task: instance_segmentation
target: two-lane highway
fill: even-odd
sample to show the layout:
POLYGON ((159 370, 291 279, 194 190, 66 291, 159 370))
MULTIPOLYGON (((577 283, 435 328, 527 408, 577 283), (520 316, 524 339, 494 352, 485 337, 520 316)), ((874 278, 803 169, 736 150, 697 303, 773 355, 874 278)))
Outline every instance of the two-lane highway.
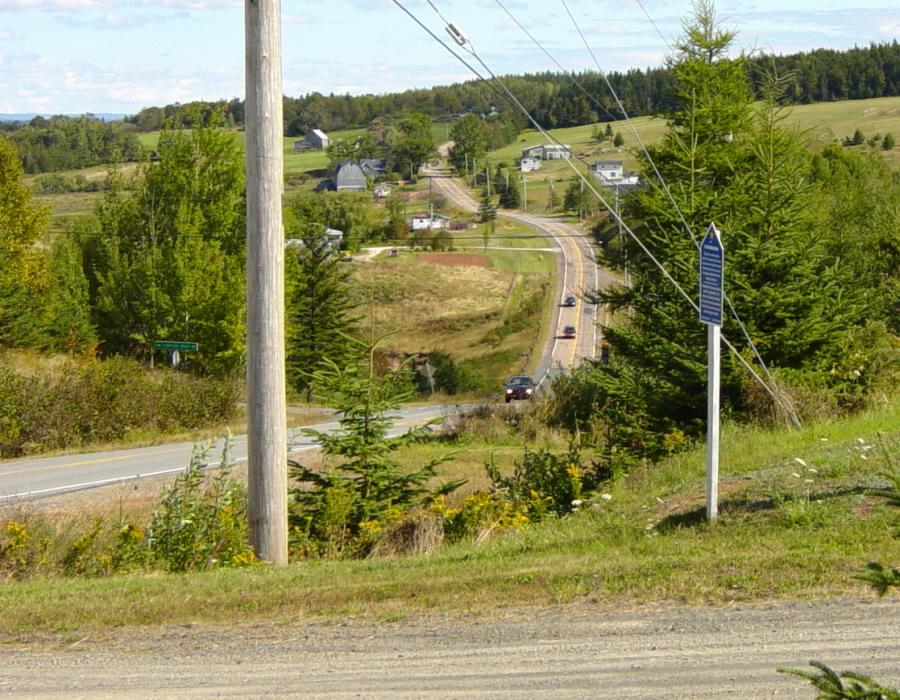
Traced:
MULTIPOLYGON (((553 330, 536 373, 537 378, 543 378, 548 370, 569 370, 587 359, 596 357, 601 340, 597 326, 600 308, 584 300, 585 293, 617 283, 616 279, 607 271, 597 265, 590 239, 575 227, 553 218, 512 211, 500 211, 501 216, 525 223, 543 232, 558 251, 557 268, 556 309, 551 320, 553 330), (575 326, 575 338, 563 338, 563 330, 568 325, 575 326), (576 296, 575 307, 566 307, 561 304, 568 294, 576 296)), ((455 181, 447 168, 428 165, 423 170, 423 174, 432 178, 433 187, 446 196, 457 207, 465 211, 474 212, 478 210, 478 204, 465 188, 455 181)))
MULTIPOLYGON (((194 443, 181 443, 78 455, 19 459, 0 462, 0 503, 19 499, 36 498, 131 481, 142 478, 171 474, 184 470, 190 462, 194 443)), ((404 408, 395 412, 398 418, 389 434, 395 436, 413 427, 458 411, 460 407, 430 405, 404 408)), ((318 448, 318 443, 299 429, 292 432, 289 442, 291 453, 297 453, 318 448)), ((231 459, 234 464, 245 463, 247 453, 246 436, 237 436, 232 439, 231 459)), ((224 440, 219 439, 208 453, 208 467, 218 466, 224 440)), ((308 426, 322 432, 331 432, 339 426, 336 420, 308 426)))

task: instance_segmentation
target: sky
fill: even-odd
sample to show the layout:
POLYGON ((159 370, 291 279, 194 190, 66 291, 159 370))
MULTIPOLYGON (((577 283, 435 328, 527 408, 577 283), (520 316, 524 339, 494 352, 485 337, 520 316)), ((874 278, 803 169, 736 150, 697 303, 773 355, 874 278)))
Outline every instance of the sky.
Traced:
MULTIPOLYGON (((230 99, 244 96, 244 3, 239 0, 0 0, 0 113, 136 113, 140 108, 194 100, 230 99)), ((392 0, 283 0, 282 9, 284 94, 297 96, 314 91, 341 94, 383 93, 472 79, 472 74, 415 24, 392 0)), ((894 0, 719 0, 715 9, 727 27, 738 30, 737 49, 787 53, 822 47, 841 49, 900 38, 900 5, 894 0)), ((462 30, 494 73, 505 74, 557 69, 500 7, 504 5, 568 71, 596 68, 561 0, 430 0, 441 14, 462 30)), ((690 0, 565 0, 603 71, 658 66, 663 62, 691 7, 690 0)), ((446 39, 442 20, 426 0, 400 0, 438 35, 446 39)))

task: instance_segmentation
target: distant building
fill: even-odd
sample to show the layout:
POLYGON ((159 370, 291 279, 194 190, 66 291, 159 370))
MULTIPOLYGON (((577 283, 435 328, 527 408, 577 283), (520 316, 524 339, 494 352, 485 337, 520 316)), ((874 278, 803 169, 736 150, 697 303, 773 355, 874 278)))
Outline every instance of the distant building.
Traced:
POLYGON ((631 172, 625 172, 623 162, 618 160, 601 160, 592 164, 591 169, 603 185, 628 190, 635 188, 640 184, 639 176, 635 173, 631 172))
POLYGON ((450 217, 438 214, 433 214, 424 213, 415 215, 411 219, 411 224, 410 226, 413 231, 424 230, 433 230, 446 229, 450 227, 450 217))
MULTIPOLYGON (((344 232, 340 230, 325 227, 325 245, 333 252, 338 251, 342 244, 344 232)), ((285 248, 304 248, 306 244, 303 239, 285 239, 285 248)))
POLYGON ((544 145, 543 150, 542 159, 546 160, 563 159, 571 156, 570 146, 567 144, 553 144, 551 145, 544 145))
POLYGON ((306 134, 304 140, 300 141, 295 141, 293 145, 294 149, 298 151, 309 150, 325 150, 330 144, 330 139, 325 133, 318 129, 311 129, 306 134))
POLYGON ((520 166, 521 172, 529 172, 540 169, 541 165, 541 160, 538 158, 527 157, 523 157, 520 162, 520 166))
POLYGON ((379 183, 374 187, 373 192, 374 197, 378 199, 383 199, 388 197, 391 192, 391 188, 389 184, 385 183, 379 183))
POLYGON ((358 160, 360 166, 367 177, 374 178, 379 175, 383 175, 386 170, 386 159, 367 158, 358 160))
POLYGON ((336 191, 358 191, 365 192, 368 187, 368 181, 365 173, 361 166, 356 161, 345 161, 338 166, 334 179, 334 183, 336 191))
POLYGON ((570 146, 567 144, 546 144, 530 146, 522 149, 522 158, 531 158, 545 160, 551 160, 567 158, 571 156, 570 146))

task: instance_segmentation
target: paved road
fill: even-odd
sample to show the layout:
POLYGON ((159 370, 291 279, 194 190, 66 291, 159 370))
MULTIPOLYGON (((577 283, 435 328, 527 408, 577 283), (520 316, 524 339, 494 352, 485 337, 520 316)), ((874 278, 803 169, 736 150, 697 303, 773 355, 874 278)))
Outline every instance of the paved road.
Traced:
MULTIPOLYGON (((153 476, 169 474, 183 470, 190 462, 194 443, 178 443, 143 448, 51 457, 19 459, 0 462, 0 502, 24 498, 34 498, 81 490, 153 476)), ((454 406, 425 406, 421 407, 406 407, 396 412, 399 418, 391 434, 396 435, 413 426, 455 411, 454 406)), ((290 443, 292 452, 314 449, 318 446, 311 438, 304 436, 298 430, 293 432, 290 443)), ((238 464, 246 461, 246 436, 236 436, 233 442, 232 458, 238 464)), ((330 421, 310 426, 322 431, 330 431, 337 427, 337 422, 330 421)), ((210 453, 216 460, 221 453, 222 441, 220 439, 210 453)), ((219 462, 211 462, 209 466, 217 466, 219 462)))
MULTIPOLYGON (((591 241, 578 229, 553 217, 547 217, 515 211, 499 211, 500 215, 532 226, 544 233, 557 251, 557 280, 556 297, 560 304, 555 310, 551 322, 555 331, 549 339, 536 375, 542 378, 548 370, 571 369, 587 358, 596 358, 601 340, 596 322, 606 320, 598 317, 601 308, 584 301, 584 293, 615 284, 616 280, 611 274, 596 264, 591 241), (568 325, 576 326, 575 339, 562 338, 563 328, 568 325), (576 305, 572 307, 561 307, 562 300, 569 294, 576 295, 576 305)), ((452 178, 449 170, 443 167, 428 165, 423 170, 423 174, 431 178, 435 188, 461 209, 471 212, 478 211, 478 203, 465 188, 452 178)))
POLYGON ((313 699, 575 698, 696 699, 812 698, 816 694, 807 681, 777 673, 779 665, 805 669, 810 658, 824 661, 839 671, 856 670, 896 687, 900 680, 900 608, 895 601, 864 600, 761 604, 712 608, 648 608, 631 611, 602 611, 588 605, 503 613, 502 618, 468 621, 437 616, 391 624, 313 624, 295 620, 263 621, 220 627, 190 625, 115 631, 109 634, 42 646, 0 636, 0 696, 30 698, 88 697, 101 698, 299 697, 313 699))

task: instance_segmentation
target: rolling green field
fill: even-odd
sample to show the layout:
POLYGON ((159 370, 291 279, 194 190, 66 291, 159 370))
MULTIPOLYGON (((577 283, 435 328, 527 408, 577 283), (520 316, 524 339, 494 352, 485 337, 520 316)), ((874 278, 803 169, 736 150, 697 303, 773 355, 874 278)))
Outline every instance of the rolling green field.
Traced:
MULTIPOLYGON (((802 130, 812 150, 820 150, 826 145, 852 135, 858 127, 867 138, 890 133, 900 139, 900 97, 881 98, 793 106, 786 114, 786 123, 802 130)), ((592 139, 593 124, 548 131, 559 142, 570 145, 574 164, 579 158, 589 162, 600 160, 623 160, 625 170, 635 170, 638 163, 636 154, 640 149, 638 138, 646 144, 651 144, 663 138, 666 128, 665 119, 654 117, 637 117, 628 124, 621 122, 612 123, 614 131, 622 134, 625 140, 623 148, 617 148, 606 142, 599 144, 592 139)), ((488 154, 488 159, 493 163, 505 163, 513 168, 516 178, 526 178, 529 210, 538 213, 546 211, 552 180, 555 193, 561 200, 569 183, 574 177, 566 161, 544 161, 540 170, 522 175, 514 170, 523 148, 544 143, 546 139, 538 131, 531 129, 522 132, 515 142, 488 154)), ((876 148, 894 168, 900 168, 900 145, 888 153, 876 148)), ((856 146, 858 150, 869 146, 856 146)))

